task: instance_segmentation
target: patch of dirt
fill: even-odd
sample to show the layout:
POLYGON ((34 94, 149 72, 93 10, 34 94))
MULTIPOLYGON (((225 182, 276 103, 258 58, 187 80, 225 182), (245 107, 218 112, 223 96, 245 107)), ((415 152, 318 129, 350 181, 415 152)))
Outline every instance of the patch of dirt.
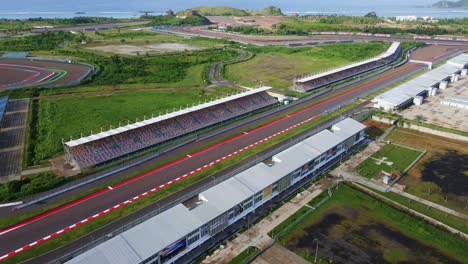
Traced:
POLYGON ((183 43, 162 43, 160 44, 152 44, 139 46, 133 45, 108 45, 89 47, 90 49, 107 52, 117 53, 127 55, 143 55, 147 53, 150 54, 161 53, 174 52, 195 50, 199 50, 201 48, 183 43))

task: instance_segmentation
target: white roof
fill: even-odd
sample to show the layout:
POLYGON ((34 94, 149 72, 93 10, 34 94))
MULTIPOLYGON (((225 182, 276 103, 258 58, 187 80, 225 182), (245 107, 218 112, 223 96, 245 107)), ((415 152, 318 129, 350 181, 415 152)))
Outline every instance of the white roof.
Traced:
POLYGON ((202 203, 191 210, 191 213, 195 215, 201 222, 206 223, 219 216, 256 193, 250 188, 243 184, 235 178, 231 178, 199 194, 203 199, 202 203))
POLYGON ((445 98, 449 100, 461 102, 468 103, 468 97, 456 96, 449 96, 445 98))
POLYGON ((400 44, 399 42, 393 42, 392 44, 387 51, 378 56, 371 59, 366 60, 341 67, 317 74, 312 75, 296 80, 296 82, 301 83, 303 83, 326 76, 343 71, 360 66, 376 61, 386 58, 394 54, 397 50, 400 44))
MULTIPOLYGON (((447 80, 451 75, 460 71, 462 67, 447 63, 443 65, 411 80, 388 91, 374 98, 379 102, 390 105, 396 106, 400 105, 417 96, 427 90, 443 81, 447 80)), ((463 54, 453 58, 459 61, 465 58, 465 62, 468 63, 468 56, 462 56, 463 54)))
POLYGON ((68 263, 85 263, 114 264, 139 263, 172 244, 176 242, 191 232, 200 227, 203 223, 198 219, 182 204, 179 204, 174 207, 122 233, 90 250, 69 261, 68 263))
POLYGON ((447 103, 453 105, 463 106, 467 107, 468 106, 468 102, 464 101, 455 100, 451 99, 444 99, 440 101, 443 103, 447 103))
POLYGON ((199 194, 201 203, 190 210, 181 203, 176 206, 124 232, 67 262, 68 263, 88 263, 111 264, 138 263, 145 260, 194 231, 206 223, 214 219, 258 192, 264 189, 331 148, 365 128, 365 126, 354 120, 348 118, 333 126, 333 132, 325 130, 281 152, 273 157, 280 161, 271 166, 260 163, 248 169, 225 181, 218 184, 199 194), (319 149, 324 149, 322 153, 319 149))
POLYGON ((121 133, 131 130, 149 125, 169 119, 192 112, 206 108, 223 103, 244 97, 264 91, 271 89, 271 87, 265 87, 249 90, 248 91, 233 95, 220 99, 205 103, 163 115, 146 120, 138 122, 121 127, 113 129, 78 139, 69 141, 65 143, 68 147, 72 147, 83 144, 87 143, 121 133))
POLYGON ((344 140, 348 139, 351 136, 357 133, 366 128, 366 126, 361 123, 357 122, 353 119, 347 118, 338 123, 333 126, 332 125, 331 131, 337 136, 344 140))
POLYGON ((461 68, 465 68, 466 65, 467 67, 468 61, 468 54, 463 53, 447 61, 447 63, 458 67, 461 68))

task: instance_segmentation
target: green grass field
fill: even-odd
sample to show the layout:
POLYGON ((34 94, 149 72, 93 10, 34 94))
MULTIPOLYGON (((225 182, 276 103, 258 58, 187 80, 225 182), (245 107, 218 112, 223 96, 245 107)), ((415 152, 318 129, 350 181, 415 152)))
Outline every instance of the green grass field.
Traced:
MULTIPOLYGON (((335 262, 341 263, 352 252, 355 263, 366 262, 381 263, 386 262, 391 263, 404 262, 421 263, 421 261, 428 263, 438 263, 442 261, 447 261, 455 263, 462 263, 468 258, 468 244, 464 240, 419 219, 405 213, 347 185, 340 185, 338 189, 333 191, 333 196, 313 213, 307 216, 298 224, 286 232, 279 238, 279 242, 297 254, 312 262, 314 257, 315 243, 311 242, 315 238, 319 238, 319 257, 323 259, 331 259, 335 262)), ((309 204, 313 206, 324 197, 318 197, 309 204)))
POLYGON ((64 151, 61 142, 62 138, 69 140, 71 136, 75 138, 80 137, 81 133, 88 136, 92 130, 95 133, 100 131, 101 127, 106 131, 110 126, 117 127, 120 121, 122 125, 127 124, 127 119, 134 123, 136 118, 143 119, 146 114, 147 119, 153 114, 157 115, 161 112, 172 111, 193 103, 207 99, 213 99, 216 93, 206 91, 199 89, 185 89, 179 90, 146 91, 134 93, 126 92, 95 95, 70 96, 59 98, 42 99, 39 103, 37 130, 37 141, 33 143, 34 147, 34 152, 33 163, 36 163, 64 151))
POLYGON ((376 176, 382 170, 390 173, 395 170, 403 171, 414 161, 421 155, 421 151, 419 151, 399 146, 392 144, 388 144, 383 147, 376 153, 367 159, 357 167, 357 172, 362 176, 368 178, 372 178, 376 176))
POLYGON ((292 81, 295 77, 307 74, 320 72, 372 57, 383 52, 388 48, 389 44, 380 42, 373 42, 371 43, 359 43, 347 44, 327 45, 315 47, 294 48, 278 47, 250 47, 248 50, 256 54, 254 58, 248 61, 227 66, 226 71, 226 78, 230 80, 246 86, 254 86, 260 82, 278 89, 284 89, 292 85, 292 81))

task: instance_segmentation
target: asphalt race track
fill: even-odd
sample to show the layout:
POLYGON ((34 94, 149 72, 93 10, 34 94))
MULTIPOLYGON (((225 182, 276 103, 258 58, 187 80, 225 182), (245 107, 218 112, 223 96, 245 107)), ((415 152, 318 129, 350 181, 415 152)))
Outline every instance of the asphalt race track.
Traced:
POLYGON ((6 89, 27 87, 28 86, 36 86, 49 87, 76 84, 90 74, 92 70, 90 66, 79 64, 51 61, 28 59, 0 59, 0 91, 6 89))
MULTIPOLYGON (((103 190, 96 194, 69 205, 62 207, 50 214, 27 221, 23 225, 17 226, 13 229, 7 229, 0 231, 0 238, 1 242, 0 255, 9 254, 8 257, 48 240, 52 236, 57 236, 86 222, 94 219, 128 203, 147 195, 164 187, 183 177, 188 177, 221 160, 225 157, 229 158, 240 150, 256 144, 260 144, 273 135, 311 119, 320 114, 324 111, 349 100, 353 99, 374 88, 391 83, 393 79, 425 66, 415 64, 407 64, 386 74, 378 79, 359 86, 355 88, 304 108, 308 102, 296 107, 303 109, 282 117, 262 127, 248 131, 225 141, 198 152, 191 154, 175 162, 139 176, 128 181, 103 190)), ((452 51, 429 55, 427 59, 442 55, 447 56, 456 51, 452 51)), ((418 52, 424 52, 423 48, 418 52)), ((127 170, 127 174, 132 172, 127 170)))
POLYGON ((418 39, 397 37, 393 36, 389 37, 350 35, 320 35, 298 36, 264 36, 246 35, 209 30, 206 29, 206 26, 200 26, 196 27, 177 27, 164 29, 160 32, 165 32, 170 34, 190 36, 194 36, 232 40, 238 42, 259 45, 311 45, 355 41, 386 41, 409 42, 423 42, 427 44, 442 45, 458 45, 462 46, 467 45, 467 41, 460 41, 437 39, 418 39))

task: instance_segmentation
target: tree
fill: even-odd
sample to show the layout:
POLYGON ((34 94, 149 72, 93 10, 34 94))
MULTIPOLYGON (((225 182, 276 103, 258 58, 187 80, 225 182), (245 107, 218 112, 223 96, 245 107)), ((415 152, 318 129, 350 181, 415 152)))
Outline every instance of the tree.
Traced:
POLYGON ((377 16, 376 12, 374 11, 372 11, 368 13, 363 17, 369 17, 376 18, 377 16))

